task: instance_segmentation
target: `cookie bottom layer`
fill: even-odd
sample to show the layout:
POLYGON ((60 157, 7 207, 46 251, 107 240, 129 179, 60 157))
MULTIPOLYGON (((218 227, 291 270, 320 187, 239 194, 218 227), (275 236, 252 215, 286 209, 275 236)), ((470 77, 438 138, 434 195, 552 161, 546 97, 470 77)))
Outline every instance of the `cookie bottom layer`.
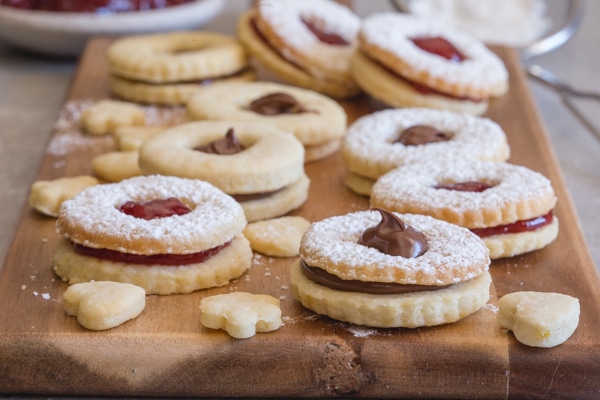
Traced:
POLYGON ((68 239, 62 238, 58 241, 54 256, 52 261, 55 273, 70 284, 92 281, 110 281, 130 283, 145 289, 147 294, 158 294, 163 295, 188 293, 202 289, 227 285, 229 281, 242 275, 251 266, 252 252, 248 240, 241 234, 234 238, 229 245, 204 262, 180 266, 148 265, 135 265, 110 261, 93 257, 85 256, 76 253, 68 239))
POLYGON ((486 271, 474 279, 456 284, 444 289, 434 291, 392 295, 380 295, 334 290, 318 284, 305 277, 300 269, 300 260, 291 265, 290 280, 291 287, 294 298, 301 302, 303 306, 310 309, 319 314, 326 315, 334 319, 355 324, 381 328, 405 327, 410 328, 438 325, 455 322, 477 311, 487 303, 490 295, 491 275, 486 271))
POLYGON ((415 90, 407 83, 386 69, 370 59, 360 51, 357 51, 352 58, 352 75, 356 83, 366 92, 373 97, 391 106, 398 107, 422 107, 468 113, 474 115, 481 115, 488 109, 488 101, 476 101, 451 98, 447 96, 432 94, 421 94, 415 90))
POLYGON ((282 216, 291 211, 301 206, 307 200, 310 183, 310 179, 304 174, 300 179, 274 194, 268 197, 260 199, 240 202, 245 214, 247 221, 250 222, 282 216))
POLYGON ((510 257, 541 249, 555 240, 558 234, 559 228, 559 223, 558 219, 555 215, 551 223, 536 230, 517 233, 502 234, 481 238, 490 251, 490 259, 496 259, 510 257))

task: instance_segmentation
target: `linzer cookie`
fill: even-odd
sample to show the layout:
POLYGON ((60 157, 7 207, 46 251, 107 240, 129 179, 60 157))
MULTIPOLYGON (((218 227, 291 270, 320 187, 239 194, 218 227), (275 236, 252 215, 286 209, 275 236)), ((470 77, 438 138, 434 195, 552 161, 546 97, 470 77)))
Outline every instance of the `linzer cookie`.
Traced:
POLYGON ((351 70, 354 80, 365 92, 389 105, 397 107, 426 107, 456 111, 479 115, 486 111, 490 99, 505 94, 508 89, 508 72, 503 62, 480 41, 469 35, 418 17, 397 13, 383 13, 370 16, 364 20, 358 37, 360 50, 354 53, 351 70))
POLYGON ((379 209, 331 217, 312 224, 302 240, 299 260, 292 265, 290 281, 294 298, 313 311, 341 321, 381 328, 430 326, 455 322, 479 310, 489 300, 491 277, 488 271, 490 263, 487 249, 481 240, 469 230, 428 216, 392 213, 379 209))
POLYGON ((243 210, 237 202, 207 182, 164 176, 142 176, 115 183, 91 186, 62 204, 57 221, 57 231, 64 236, 58 242, 52 263, 56 274, 69 284, 102 280, 129 283, 142 287, 148 294, 165 294, 186 293, 201 289, 224 285, 243 274, 251 266, 252 250, 242 231, 246 224, 243 210))
POLYGON ((284 82, 319 92, 335 98, 346 98, 355 96, 361 92, 351 77, 350 68, 351 57, 357 45, 356 35, 360 27, 360 19, 346 7, 331 0, 262 0, 251 10, 243 14, 238 21, 237 30, 238 36, 250 55, 254 57, 261 65, 284 82))
POLYGON ((209 120, 244 121, 272 125, 282 130, 292 132, 305 148, 305 161, 310 162, 325 158, 339 149, 341 139, 345 133, 347 117, 343 108, 336 102, 325 96, 313 91, 271 82, 241 82, 237 83, 217 83, 198 90, 187 103, 188 114, 192 119, 209 120))
POLYGON ((268 125, 244 122, 200 121, 183 124, 167 130, 145 141, 139 149, 139 164, 142 171, 147 174, 158 174, 205 180, 235 198, 242 205, 248 222, 280 216, 299 207, 306 201, 310 182, 304 171, 304 147, 292 134, 268 125))
POLYGON ((370 199, 371 205, 402 213, 426 214, 467 228, 482 238, 489 249, 491 259, 514 256, 542 248, 554 241, 558 233, 558 218, 552 214, 557 200, 550 181, 538 172, 514 164, 463 160, 431 160, 415 164, 398 167, 378 179, 373 188, 370 199))
POLYGON ((428 160, 463 159, 467 160, 504 161, 508 159, 510 152, 505 133, 498 124, 486 118, 448 111, 420 108, 383 110, 361 117, 350 126, 343 139, 341 149, 342 160, 349 171, 344 182, 350 189, 359 194, 368 196, 375 180, 397 166, 428 160))
POLYGON ((195 90, 202 85, 225 80, 254 80, 254 73, 249 67, 247 54, 237 39, 223 34, 209 32, 189 31, 152 34, 132 36, 119 39, 110 45, 107 51, 107 55, 110 71, 110 87, 112 92, 119 97, 133 102, 169 105, 184 104, 195 90))

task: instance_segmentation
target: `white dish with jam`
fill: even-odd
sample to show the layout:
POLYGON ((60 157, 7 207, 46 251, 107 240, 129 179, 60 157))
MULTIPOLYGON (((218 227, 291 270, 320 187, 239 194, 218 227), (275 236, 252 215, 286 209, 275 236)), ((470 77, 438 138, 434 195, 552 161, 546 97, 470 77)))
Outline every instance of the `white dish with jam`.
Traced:
POLYGON ((225 4, 225 0, 195 0, 185 3, 157 9, 120 12, 71 12, 24 9, 0 5, 0 39, 12 46, 33 52, 56 56, 76 56, 82 51, 88 38, 100 35, 120 35, 192 29, 197 28, 211 20, 221 12, 225 4))

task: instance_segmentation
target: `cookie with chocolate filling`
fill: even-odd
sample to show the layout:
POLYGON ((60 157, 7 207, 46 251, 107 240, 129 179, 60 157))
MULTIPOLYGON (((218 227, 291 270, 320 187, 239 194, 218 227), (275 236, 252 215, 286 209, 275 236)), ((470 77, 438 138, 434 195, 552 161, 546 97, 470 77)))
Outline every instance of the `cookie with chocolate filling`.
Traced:
POLYGON ((342 160, 349 171, 344 182, 350 189, 359 194, 368 196, 376 179, 397 166, 428 160, 462 159, 471 160, 504 161, 508 159, 510 152, 505 133, 499 125, 490 119, 455 112, 423 108, 386 109, 361 117, 349 127, 343 139, 341 149, 342 160))
POLYGON ((380 209, 352 213, 332 217, 313 223, 302 239, 299 260, 292 265, 290 279, 293 296, 306 307, 316 312, 341 321, 381 328, 400 327, 414 328, 455 322, 479 310, 489 300, 491 277, 488 271, 490 263, 487 248, 477 236, 468 230, 428 216, 392 213, 380 209))
POLYGON ((555 240, 558 233, 558 219, 553 213, 557 200, 550 181, 541 174, 525 167, 507 163, 459 160, 431 160, 399 167, 379 178, 373 187, 370 200, 372 206, 402 213, 426 214, 467 228, 482 238, 489 249, 491 259, 514 256, 543 248, 555 240))
POLYGON ((360 26, 360 19, 348 8, 334 1, 328 0, 262 0, 257 2, 256 6, 239 17, 237 28, 238 37, 250 55, 263 67, 283 82, 316 91, 335 98, 346 98, 357 96, 361 91, 352 78, 350 71, 350 59, 357 45, 356 36, 360 26))
POLYGON ((484 43, 467 34, 419 17, 397 13, 380 13, 368 17, 364 20, 358 35, 359 50, 354 53, 351 65, 351 70, 354 80, 365 92, 389 105, 397 107, 424 107, 449 110, 479 115, 486 112, 490 98, 501 96, 508 91, 508 72, 501 59, 486 47, 484 43))
POLYGON ((156 175, 132 178, 118 183, 104 184, 89 187, 62 204, 57 221, 57 230, 63 236, 58 242, 52 262, 56 274, 70 284, 92 281, 113 281, 133 284, 143 288, 149 294, 165 294, 186 293, 201 289, 225 285, 245 272, 251 267, 252 250, 242 231, 247 223, 241 206, 230 197, 209 183, 203 181, 156 175))
POLYGON ((253 80, 255 76, 249 65, 247 54, 236 38, 218 33, 194 31, 183 31, 181 32, 158 33, 132 36, 118 39, 109 46, 107 53, 110 74, 109 82, 112 93, 126 100, 142 103, 168 105, 184 104, 195 90, 204 85, 219 81, 253 80))
POLYGON ((315 161, 326 157, 339 149, 340 141, 345 132, 347 117, 343 108, 335 101, 319 93, 309 90, 271 82, 239 82, 235 83, 217 83, 198 90, 190 99, 187 104, 188 115, 193 119, 208 120, 245 121, 271 125, 294 134, 305 147, 305 162, 315 161))
POLYGON ((283 215, 301 206, 307 199, 310 181, 304 171, 304 147, 292 134, 268 125, 244 122, 200 121, 183 124, 169 129, 145 141, 139 149, 139 166, 144 173, 165 175, 204 180, 209 182, 236 199, 242 205, 248 222, 271 218, 283 215))

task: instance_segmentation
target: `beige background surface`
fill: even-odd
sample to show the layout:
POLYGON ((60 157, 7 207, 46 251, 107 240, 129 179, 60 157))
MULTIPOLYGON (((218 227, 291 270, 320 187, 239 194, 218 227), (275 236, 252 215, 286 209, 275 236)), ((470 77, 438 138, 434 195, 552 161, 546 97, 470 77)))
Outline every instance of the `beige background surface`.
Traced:
MULTIPOLYGON (((0 251, 0 257, 4 257, 9 245, 23 205, 27 197, 30 184, 34 181, 55 120, 63 102, 76 67, 75 60, 53 59, 25 53, 9 48, 0 42, 0 251)), ((573 200, 590 251, 597 268, 600 264, 600 230, 598 213, 600 209, 600 143, 562 103, 556 92, 542 84, 532 81, 531 87, 573 200)), ((572 40, 557 50, 539 57, 532 61, 553 71, 575 87, 600 92, 600 80, 597 75, 600 64, 600 26, 600 1, 586 1, 583 25, 572 40)), ((222 14, 207 25, 204 29, 233 33, 236 17, 250 2, 237 0, 230 1, 222 14)), ((376 11, 392 10, 391 3, 386 0, 359 0, 354 2, 357 13, 364 16, 376 11)), ((580 100, 576 103, 600 130, 600 103, 580 100)))

